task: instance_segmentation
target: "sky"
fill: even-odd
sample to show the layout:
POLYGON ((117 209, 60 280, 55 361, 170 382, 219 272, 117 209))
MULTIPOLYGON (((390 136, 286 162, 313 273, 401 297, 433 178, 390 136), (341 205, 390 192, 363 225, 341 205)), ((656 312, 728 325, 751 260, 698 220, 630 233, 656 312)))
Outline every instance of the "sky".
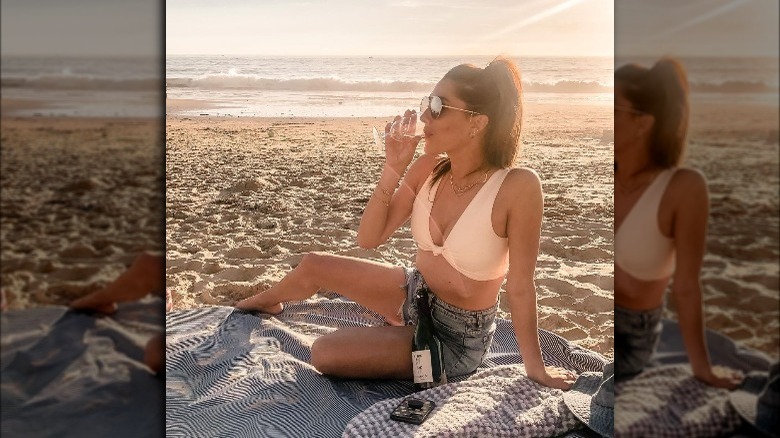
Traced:
POLYGON ((188 54, 417 56, 445 55, 600 56, 627 55, 778 56, 778 0, 390 0, 384 1, 352 0, 2 0, 1 6, 0 46, 3 54, 50 55, 132 55, 188 54))
POLYGON ((662 55, 681 56, 778 56, 778 41, 779 1, 773 0, 618 0, 615 5, 615 29, 616 33, 615 56, 658 56, 662 55))
POLYGON ((382 2, 361 0, 298 1, 294 0, 220 0, 166 0, 166 54, 178 54, 370 56, 493 55, 499 54, 537 56, 612 56, 614 39, 613 0, 392 0, 382 2))
POLYGON ((164 6, 161 0, 1 0, 0 48, 3 55, 80 56, 161 56, 164 51, 163 39, 164 29, 164 6))

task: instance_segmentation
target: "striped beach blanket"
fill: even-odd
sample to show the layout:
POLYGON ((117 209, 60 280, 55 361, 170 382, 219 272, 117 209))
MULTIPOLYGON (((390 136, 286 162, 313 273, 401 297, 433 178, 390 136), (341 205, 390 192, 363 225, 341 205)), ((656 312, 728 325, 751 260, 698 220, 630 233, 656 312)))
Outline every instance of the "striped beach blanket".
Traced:
MULTIPOLYGON (((350 380, 326 377, 318 373, 310 364, 310 346, 317 337, 342 327, 385 325, 381 317, 355 303, 342 299, 313 298, 299 303, 289 303, 279 316, 246 313, 229 307, 207 307, 169 313, 167 319, 166 404, 166 435, 173 437, 275 437, 414 436, 415 426, 401 425, 389 419, 390 411, 399 401, 413 393, 412 381, 350 380)), ((470 388, 490 392, 492 387, 498 393, 511 387, 524 388, 530 384, 524 376, 511 321, 498 320, 496 333, 488 357, 475 374, 451 379, 450 384, 431 390, 430 397, 437 400, 437 409, 447 409, 447 399, 453 396, 468 397, 470 388)), ((605 359, 598 354, 573 345, 553 333, 539 330, 545 362, 578 371, 601 371, 605 359)), ((488 436, 496 427, 499 416, 473 414, 458 424, 468 424, 469 436, 488 436)), ((581 427, 566 412, 552 417, 548 429, 540 429, 555 435, 581 427)), ((523 396, 494 399, 492 410, 508 417, 516 412, 523 396)), ((539 408, 541 413, 560 408, 556 402, 539 408)), ((443 421, 440 430, 429 430, 425 436, 445 433, 443 421)), ((544 395, 534 398, 541 405, 544 395)))
MULTIPOLYGON (((663 320, 663 328, 659 344, 648 368, 633 378, 616 383, 615 437, 620 438, 657 436, 670 437, 723 437, 742 438, 757 436, 755 431, 742 422, 738 414, 729 403, 729 390, 713 388, 700 382, 693 377, 678 322, 670 320, 663 320)), ((745 372, 768 370, 771 359, 763 353, 740 346, 731 339, 717 332, 706 330, 705 337, 712 363, 716 365, 725 366, 745 372)))
POLYGON ((143 363, 144 349, 148 339, 163 329, 163 305, 160 299, 151 297, 140 302, 121 304, 113 316, 100 316, 71 311, 61 305, 10 311, 0 313, 2 354, 0 426, 2 437, 148 437, 159 436, 164 428, 163 418, 164 400, 161 396, 164 386, 163 377, 154 375, 143 363))

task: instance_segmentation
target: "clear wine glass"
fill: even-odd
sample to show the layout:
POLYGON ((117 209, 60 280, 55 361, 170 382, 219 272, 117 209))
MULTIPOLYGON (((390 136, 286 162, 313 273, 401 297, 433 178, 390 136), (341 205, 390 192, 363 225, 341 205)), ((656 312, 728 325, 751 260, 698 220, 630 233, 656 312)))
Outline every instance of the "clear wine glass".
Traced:
POLYGON ((403 137, 420 137, 424 136, 423 128, 425 124, 419 119, 418 114, 413 112, 409 115, 403 115, 399 120, 394 120, 388 133, 384 133, 384 128, 380 128, 375 126, 372 128, 374 141, 377 152, 384 154, 384 146, 387 136, 399 141, 403 137))

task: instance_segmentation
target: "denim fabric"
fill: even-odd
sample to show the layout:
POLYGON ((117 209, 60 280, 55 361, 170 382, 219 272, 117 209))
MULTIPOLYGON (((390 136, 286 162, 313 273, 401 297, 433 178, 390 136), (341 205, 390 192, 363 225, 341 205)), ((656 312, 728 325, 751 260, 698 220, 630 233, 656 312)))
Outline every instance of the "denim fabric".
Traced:
POLYGON ((664 307, 643 311, 632 310, 615 306, 614 311, 615 368, 616 379, 632 376, 642 371, 648 363, 659 342, 662 327, 661 320, 664 307))
MULTIPOLYGON (((435 334, 442 344, 445 367, 448 376, 453 377, 471 373, 481 364, 489 349, 496 327, 495 320, 498 304, 484 310, 474 311, 461 309, 443 301, 434 295, 429 289, 429 298, 433 325, 435 334)), ((406 268, 406 281, 407 297, 402 309, 405 325, 415 325, 418 320, 418 311, 415 297, 419 289, 428 287, 420 272, 413 268, 406 268)))

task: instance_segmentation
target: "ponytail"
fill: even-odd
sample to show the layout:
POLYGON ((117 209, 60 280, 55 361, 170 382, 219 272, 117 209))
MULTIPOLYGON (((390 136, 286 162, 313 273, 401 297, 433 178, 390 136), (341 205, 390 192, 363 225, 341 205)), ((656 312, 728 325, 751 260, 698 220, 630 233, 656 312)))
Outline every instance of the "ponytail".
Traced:
MULTIPOLYGON (((511 60, 498 56, 483 69, 470 64, 462 64, 454 67, 442 78, 454 81, 457 96, 465 102, 467 109, 487 116, 489 120, 484 137, 483 153, 488 164, 495 167, 504 168, 512 166, 520 151, 520 136, 522 124, 522 87, 519 69, 511 60)), ((449 158, 443 157, 436 165, 433 172, 432 185, 451 169, 449 158)))
POLYGON ((655 118, 651 137, 651 158, 656 165, 666 168, 677 165, 681 161, 685 147, 689 120, 688 85, 686 74, 682 64, 672 58, 662 58, 649 69, 633 64, 620 67, 615 74, 615 81, 622 93, 632 104, 635 109, 651 115, 655 118))

